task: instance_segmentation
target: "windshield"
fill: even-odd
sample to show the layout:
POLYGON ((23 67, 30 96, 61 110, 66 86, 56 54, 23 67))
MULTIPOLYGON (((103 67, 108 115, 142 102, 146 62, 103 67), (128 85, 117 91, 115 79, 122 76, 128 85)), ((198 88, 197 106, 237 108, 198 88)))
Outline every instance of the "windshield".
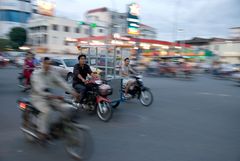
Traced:
POLYGON ((64 59, 64 63, 65 63, 67 67, 74 67, 74 65, 78 63, 78 60, 76 59, 64 59))

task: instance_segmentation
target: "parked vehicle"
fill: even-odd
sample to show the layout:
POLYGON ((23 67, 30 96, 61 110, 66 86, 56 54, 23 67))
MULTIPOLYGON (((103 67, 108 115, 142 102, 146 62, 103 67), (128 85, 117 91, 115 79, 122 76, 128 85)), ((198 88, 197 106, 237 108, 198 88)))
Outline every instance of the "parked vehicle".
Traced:
POLYGON ((232 80, 236 82, 239 86, 240 84, 240 72, 232 74, 232 80))
MULTIPOLYGON (((60 73, 60 74, 68 83, 72 83, 73 77, 73 71, 74 65, 78 63, 78 61, 76 57, 77 56, 72 57, 66 56, 60 56, 58 57, 53 57, 52 60, 53 69, 60 73)), ((91 66, 90 67, 93 72, 97 72, 98 73, 102 71, 98 69, 91 66)))
POLYGON ((15 65, 18 67, 22 67, 24 65, 25 55, 27 53, 22 52, 24 53, 19 53, 15 58, 15 65))
POLYGON ((10 63, 10 59, 7 57, 5 53, 0 53, 0 67, 4 67, 10 63))

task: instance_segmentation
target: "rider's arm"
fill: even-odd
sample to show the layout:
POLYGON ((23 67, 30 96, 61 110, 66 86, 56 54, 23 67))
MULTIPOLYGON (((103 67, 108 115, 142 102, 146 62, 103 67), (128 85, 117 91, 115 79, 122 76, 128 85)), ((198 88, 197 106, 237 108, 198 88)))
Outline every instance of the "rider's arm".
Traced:
POLYGON ((130 66, 129 65, 129 70, 131 74, 136 75, 137 75, 137 72, 130 66))

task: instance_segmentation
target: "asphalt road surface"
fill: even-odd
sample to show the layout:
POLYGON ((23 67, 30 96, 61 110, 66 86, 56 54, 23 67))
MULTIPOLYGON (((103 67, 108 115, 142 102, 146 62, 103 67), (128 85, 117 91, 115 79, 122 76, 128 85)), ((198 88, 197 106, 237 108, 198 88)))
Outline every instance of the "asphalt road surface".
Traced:
MULTIPOLYGON (((240 161, 240 87, 236 86, 233 82, 224 80, 216 80, 204 75, 198 75, 194 81, 175 80, 170 78, 145 78, 145 84, 152 89, 154 96, 154 102, 151 107, 144 107, 136 100, 132 100, 121 104, 117 110, 114 110, 114 114, 112 120, 107 123, 100 121, 96 115, 90 116, 83 113, 80 116, 80 122, 89 126, 95 143, 95 149, 91 161, 240 161)), ((17 87, 17 74, 20 71, 14 68, 0 69, 0 161, 71 161, 72 159, 66 154, 62 143, 57 141, 55 145, 44 148, 37 144, 29 143, 25 140, 20 129, 20 112, 16 104, 16 99, 27 96, 17 87)))

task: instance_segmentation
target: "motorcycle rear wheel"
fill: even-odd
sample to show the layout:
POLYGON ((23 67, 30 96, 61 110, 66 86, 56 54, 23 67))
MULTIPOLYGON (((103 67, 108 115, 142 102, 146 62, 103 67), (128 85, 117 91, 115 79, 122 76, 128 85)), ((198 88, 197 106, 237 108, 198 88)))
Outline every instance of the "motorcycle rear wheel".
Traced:
POLYGON ((32 121, 33 117, 34 117, 32 113, 29 112, 28 114, 27 111, 24 111, 22 115, 23 121, 21 129, 22 129, 24 137, 28 142, 34 142, 36 141, 36 137, 32 136, 35 135, 37 135, 32 132, 36 130, 36 128, 33 123, 32 121), (27 132, 24 131, 28 131, 32 133, 34 135, 32 135, 27 132), (28 120, 28 121, 26 120, 27 118, 28 120), (27 123, 27 127, 26 125, 27 123))

